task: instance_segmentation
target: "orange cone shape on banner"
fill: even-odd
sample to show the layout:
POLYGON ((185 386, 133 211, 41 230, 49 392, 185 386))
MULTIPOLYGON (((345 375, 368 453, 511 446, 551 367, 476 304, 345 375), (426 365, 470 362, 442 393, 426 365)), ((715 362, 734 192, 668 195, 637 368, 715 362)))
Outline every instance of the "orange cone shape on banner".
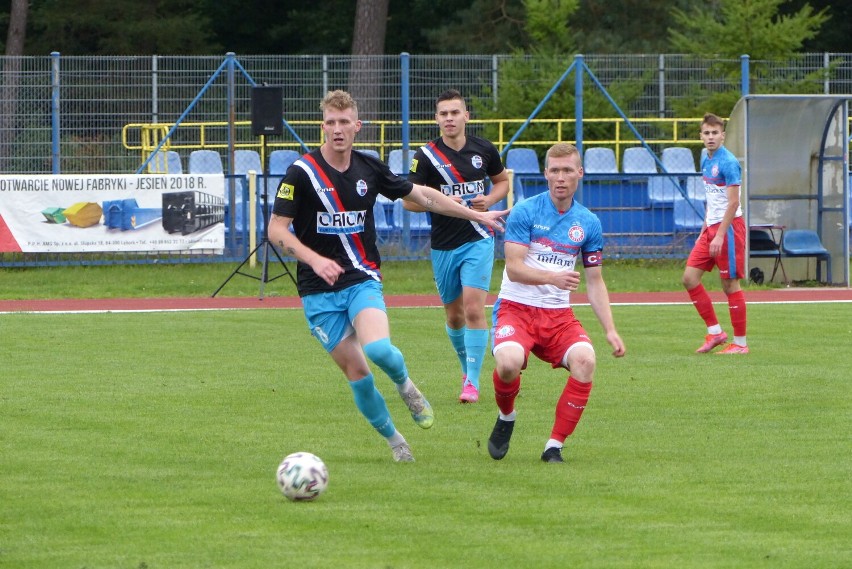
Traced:
POLYGON ((99 223, 102 215, 102 209, 99 204, 92 202, 80 202, 71 206, 63 211, 64 215, 71 224, 80 227, 89 227, 99 223))

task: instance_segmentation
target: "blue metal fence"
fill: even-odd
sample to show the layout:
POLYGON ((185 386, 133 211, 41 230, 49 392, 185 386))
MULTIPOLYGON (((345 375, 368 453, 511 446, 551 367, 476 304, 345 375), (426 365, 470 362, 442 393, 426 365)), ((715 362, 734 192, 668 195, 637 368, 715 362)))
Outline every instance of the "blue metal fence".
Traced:
MULTIPOLYGON (((227 223, 232 241, 223 255, 103 254, 82 252, 72 255, 0 253, 0 267, 71 263, 200 262, 234 261, 248 252, 247 182, 237 171, 235 152, 258 142, 246 130, 235 127, 250 120, 251 88, 262 83, 285 86, 284 137, 270 142, 272 151, 287 148, 304 151, 318 140, 317 103, 329 88, 350 88, 359 100, 365 125, 360 141, 365 147, 392 142, 410 155, 416 143, 438 136, 432 119, 437 91, 454 86, 479 105, 500 99, 502 63, 516 56, 375 56, 367 60, 379 72, 374 85, 352 83, 356 67, 351 56, 322 56, 128 57, 69 57, 54 53, 48 57, 0 58, 0 79, 6 98, 0 112, 0 164, 5 174, 129 173, 150 171, 160 152, 170 153, 170 143, 180 143, 178 125, 189 122, 208 125, 197 133, 205 147, 216 149, 233 195, 227 223), (163 124, 156 142, 144 156, 127 148, 145 146, 145 140, 127 141, 125 127, 128 123, 163 124), (398 128, 380 132, 369 128, 378 121, 397 121, 398 128)), ((577 144, 594 148, 583 135, 583 92, 587 86, 606 94, 614 113, 631 125, 631 118, 672 116, 674 103, 697 85, 708 92, 757 90, 774 75, 822 72, 813 92, 852 93, 852 54, 806 54, 789 62, 722 61, 678 55, 615 55, 579 57, 566 63, 563 78, 541 76, 543 90, 552 85, 551 97, 573 71, 577 144), (606 91, 614 83, 649 77, 644 94, 622 110, 606 91), (713 70, 721 63, 742 69, 739 85, 713 70), (759 65, 770 72, 750 77, 749 65, 759 65)), ((608 232, 611 255, 681 255, 686 246, 675 208, 652 198, 649 188, 663 184, 685 200, 680 206, 693 204, 692 177, 680 171, 676 178, 662 174, 637 175, 621 171, 617 175, 589 174, 578 198, 598 211, 608 232)), ((391 217, 382 247, 389 258, 424 258, 423 240, 411 239, 409 223, 396 228, 391 217)), ((519 172, 515 179, 518 196, 542 190, 542 178, 534 172, 519 172)), ((522 126, 502 151, 522 146, 522 126)), ((648 148, 654 152, 659 172, 671 172, 660 164, 662 148, 648 148)), ((191 157, 186 150, 176 158, 185 172, 191 157)), ((644 132, 630 126, 640 141, 644 132)), ((537 65, 535 58, 526 57, 530 65, 537 65)), ((271 173, 276 182, 282 173, 271 173)))

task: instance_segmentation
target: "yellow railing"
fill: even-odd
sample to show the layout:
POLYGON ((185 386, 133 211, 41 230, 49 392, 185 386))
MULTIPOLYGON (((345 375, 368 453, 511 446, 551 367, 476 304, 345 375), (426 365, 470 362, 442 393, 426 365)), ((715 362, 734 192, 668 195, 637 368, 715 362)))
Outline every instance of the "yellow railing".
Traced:
MULTIPOLYGON (((701 146, 698 134, 701 118, 632 118, 630 122, 644 136, 647 144, 665 146, 701 146)), ((227 149, 230 126, 229 122, 184 122, 179 125, 173 140, 166 141, 163 150, 227 149)), ((584 146, 607 146, 613 148, 617 157, 621 156, 623 149, 640 143, 625 120, 618 118, 584 118, 584 146), (604 132, 604 136, 592 136, 590 132, 604 132)), ((122 143, 126 149, 139 151, 143 160, 152 152, 175 125, 164 123, 134 123, 125 125, 122 131, 122 143)), ((528 127, 547 126, 556 132, 555 139, 534 139, 528 137, 528 129, 512 146, 543 149, 557 142, 575 142, 576 119, 561 119, 533 119, 528 127)), ((373 142, 356 142, 356 148, 372 148, 377 150, 382 159, 386 159, 390 150, 402 147, 401 136, 402 121, 365 121, 365 126, 377 128, 372 134, 373 142)), ((490 139, 502 151, 527 119, 470 120, 471 127, 481 126, 488 130, 490 139)), ((261 138, 251 135, 251 121, 236 121, 234 125, 234 147, 238 149, 261 149, 261 138)), ((293 121, 288 123, 298 131, 305 132, 304 125, 315 127, 316 136, 304 141, 311 149, 322 143, 322 130, 318 121, 293 121)), ((282 148, 300 149, 300 144, 285 135, 286 142, 277 137, 267 137, 267 147, 271 150, 282 148)), ((433 120, 410 121, 411 125, 435 125, 433 120)), ((410 147, 417 147, 428 141, 411 141, 410 147)))

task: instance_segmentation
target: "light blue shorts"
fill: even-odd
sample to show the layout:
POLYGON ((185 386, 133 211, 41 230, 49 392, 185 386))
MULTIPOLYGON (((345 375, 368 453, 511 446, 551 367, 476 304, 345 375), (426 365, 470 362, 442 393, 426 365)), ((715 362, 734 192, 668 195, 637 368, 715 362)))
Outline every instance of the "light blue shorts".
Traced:
POLYGON ((374 280, 368 280, 339 291, 313 294, 305 296, 302 300, 305 317, 312 335, 319 340, 327 352, 331 352, 343 339, 352 334, 354 330, 352 323, 357 315, 366 308, 377 308, 386 312, 386 307, 383 295, 383 288, 381 283, 374 280))
POLYGON ((494 259, 494 238, 488 238, 465 244, 453 250, 431 250, 431 257, 435 282, 443 304, 449 304, 455 300, 461 295, 463 287, 471 287, 489 291, 494 259))

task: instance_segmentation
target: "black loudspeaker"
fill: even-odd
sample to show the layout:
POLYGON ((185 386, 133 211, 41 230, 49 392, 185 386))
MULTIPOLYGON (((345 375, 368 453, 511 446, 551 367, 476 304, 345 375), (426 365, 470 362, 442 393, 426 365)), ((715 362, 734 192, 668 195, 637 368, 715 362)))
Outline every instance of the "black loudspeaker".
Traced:
POLYGON ((270 135, 283 135, 283 88, 272 86, 259 86, 252 89, 251 109, 252 131, 253 136, 270 135))

